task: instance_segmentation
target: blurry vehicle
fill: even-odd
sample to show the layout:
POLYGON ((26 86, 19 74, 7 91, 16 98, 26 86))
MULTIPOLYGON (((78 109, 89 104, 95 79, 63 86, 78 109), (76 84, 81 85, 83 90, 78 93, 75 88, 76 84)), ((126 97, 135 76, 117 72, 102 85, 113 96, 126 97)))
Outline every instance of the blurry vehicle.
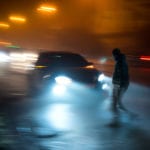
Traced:
POLYGON ((55 51, 51 52, 41 52, 35 64, 34 70, 29 74, 29 87, 30 91, 38 93, 40 90, 40 92, 44 91, 49 88, 51 88, 51 91, 56 91, 56 93, 60 91, 60 92, 64 91, 64 88, 74 88, 72 87, 78 84, 86 87, 91 88, 97 89, 101 87, 101 77, 103 77, 103 74, 99 70, 94 67, 93 63, 89 62, 82 56, 76 53, 67 52, 59 51, 55 51))

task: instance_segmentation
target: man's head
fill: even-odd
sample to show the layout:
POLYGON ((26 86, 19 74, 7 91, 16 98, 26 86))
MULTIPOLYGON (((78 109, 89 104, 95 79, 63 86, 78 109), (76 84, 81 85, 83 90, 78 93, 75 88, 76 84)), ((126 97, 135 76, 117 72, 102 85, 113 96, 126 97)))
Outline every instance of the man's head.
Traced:
POLYGON ((112 54, 115 60, 117 61, 120 56, 121 52, 119 48, 115 48, 114 50, 113 48, 112 54))
POLYGON ((119 48, 115 48, 114 50, 113 48, 112 54, 115 55, 120 55, 121 52, 119 48))

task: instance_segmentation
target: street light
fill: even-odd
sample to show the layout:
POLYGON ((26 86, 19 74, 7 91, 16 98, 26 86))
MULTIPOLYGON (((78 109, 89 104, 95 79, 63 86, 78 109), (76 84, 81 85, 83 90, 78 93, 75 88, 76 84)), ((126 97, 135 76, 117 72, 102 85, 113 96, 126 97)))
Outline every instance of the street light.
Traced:
POLYGON ((38 8, 36 9, 39 11, 53 13, 51 12, 56 12, 57 11, 56 7, 52 6, 43 5, 38 8))
POLYGON ((21 22, 22 23, 26 22, 26 18, 19 16, 11 16, 10 15, 9 20, 17 22, 21 22))
POLYGON ((0 28, 6 28, 6 29, 10 27, 10 25, 6 23, 0 23, 0 28))
POLYGON ((12 43, 3 41, 0 41, 0 45, 8 46, 12 45, 12 43))

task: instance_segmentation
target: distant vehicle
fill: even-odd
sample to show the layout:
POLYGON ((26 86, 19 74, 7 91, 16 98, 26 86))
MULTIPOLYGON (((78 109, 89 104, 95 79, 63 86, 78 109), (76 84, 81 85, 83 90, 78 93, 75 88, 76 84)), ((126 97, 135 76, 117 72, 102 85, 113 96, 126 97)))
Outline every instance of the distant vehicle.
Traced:
POLYGON ((75 53, 59 51, 55 51, 51 52, 41 52, 35 64, 34 70, 29 74, 29 87, 33 92, 42 91, 49 87, 53 91, 55 88, 56 93, 62 91, 67 88, 68 89, 73 87, 73 85, 79 85, 84 86, 88 88, 96 88, 94 89, 101 87, 101 80, 100 80, 103 75, 99 70, 95 68, 92 62, 88 62, 84 57, 79 54, 75 53))

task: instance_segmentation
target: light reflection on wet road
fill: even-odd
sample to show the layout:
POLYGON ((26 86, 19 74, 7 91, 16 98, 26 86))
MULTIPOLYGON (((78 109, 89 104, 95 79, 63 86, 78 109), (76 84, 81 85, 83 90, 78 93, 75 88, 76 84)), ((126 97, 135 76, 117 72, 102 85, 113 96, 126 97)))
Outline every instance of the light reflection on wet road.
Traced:
MULTIPOLYGON (((8 131, 4 134, 0 134, 0 138, 3 139, 3 144, 1 141, 0 145, 4 145, 9 142, 10 149, 16 149, 20 148, 29 149, 33 149, 76 150, 100 150, 98 149, 109 150, 114 149, 118 150, 122 149, 137 150, 142 150, 140 149, 149 150, 150 148, 150 128, 149 115, 150 113, 149 108, 150 104, 149 99, 149 88, 136 84, 132 83, 124 98, 124 103, 127 108, 138 115, 135 119, 122 112, 121 111, 120 116, 118 119, 119 123, 114 126, 110 126, 110 124, 113 120, 112 114, 109 108, 110 103, 109 96, 99 94, 92 91, 84 91, 83 96, 81 91, 76 95, 72 95, 69 99, 63 98, 53 99, 50 97, 40 97, 32 99, 24 96, 25 92, 25 86, 24 82, 25 76, 14 74, 13 79, 9 79, 10 82, 6 89, 3 87, 4 92, 1 97, 5 102, 1 98, 1 103, 3 107, 1 110, 1 122, 3 122, 4 114, 7 116, 5 120, 5 129, 8 128, 8 131), (9 96, 5 97, 6 92, 9 96)), ((4 130, 4 125, 0 127, 4 130)))

